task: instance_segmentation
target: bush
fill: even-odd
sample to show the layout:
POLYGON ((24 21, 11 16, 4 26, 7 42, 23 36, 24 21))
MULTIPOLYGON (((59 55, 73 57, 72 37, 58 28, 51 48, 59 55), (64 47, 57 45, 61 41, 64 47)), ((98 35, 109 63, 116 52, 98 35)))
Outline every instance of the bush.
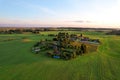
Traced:
POLYGON ((53 34, 48 34, 48 36, 56 36, 53 34))
POLYGON ((52 57, 53 56, 53 52, 49 51, 48 50, 47 55, 52 57))
POLYGON ((58 41, 58 39, 57 38, 53 38, 53 41, 58 41))
POLYGON ((84 44, 82 44, 81 47, 81 51, 82 53, 86 53, 87 51, 86 45, 84 44))
POLYGON ((75 57, 77 56, 75 50, 73 53, 73 58, 77 58, 75 57))

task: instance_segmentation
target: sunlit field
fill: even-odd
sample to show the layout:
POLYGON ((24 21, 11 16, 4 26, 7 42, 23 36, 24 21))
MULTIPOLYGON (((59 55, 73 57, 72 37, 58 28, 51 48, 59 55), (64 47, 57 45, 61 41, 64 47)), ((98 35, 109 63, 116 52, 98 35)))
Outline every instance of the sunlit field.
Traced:
POLYGON ((48 32, 42 32, 39 34, 0 34, 0 80, 120 80, 120 36, 110 35, 105 35, 104 33, 100 32, 90 32, 70 31, 66 31, 70 34, 71 33, 78 34, 82 33, 82 34, 91 38, 96 38, 100 39, 101 43, 98 48, 96 52, 86 53, 88 54, 83 55, 71 60, 54 59, 46 56, 44 52, 37 54, 32 53, 31 49, 34 44, 38 41, 42 40, 43 39, 52 39, 52 37, 47 35, 50 34, 56 34, 59 32, 55 31, 50 31, 48 32))

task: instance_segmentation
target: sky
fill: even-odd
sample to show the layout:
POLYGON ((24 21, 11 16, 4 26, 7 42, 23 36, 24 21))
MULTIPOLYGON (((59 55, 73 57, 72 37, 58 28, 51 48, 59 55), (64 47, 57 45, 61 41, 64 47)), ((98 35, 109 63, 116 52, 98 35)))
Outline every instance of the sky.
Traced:
POLYGON ((120 0, 0 0, 0 24, 31 24, 35 25, 37 24, 50 25, 70 25, 88 27, 105 27, 120 28, 120 0))

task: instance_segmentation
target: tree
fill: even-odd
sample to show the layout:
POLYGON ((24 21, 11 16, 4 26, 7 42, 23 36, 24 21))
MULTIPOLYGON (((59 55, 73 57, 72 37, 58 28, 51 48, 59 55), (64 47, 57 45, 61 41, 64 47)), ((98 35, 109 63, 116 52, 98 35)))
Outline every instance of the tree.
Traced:
POLYGON ((83 37, 82 33, 80 36, 81 37, 83 37))
POLYGON ((81 51, 82 53, 86 53, 87 51, 86 45, 84 44, 82 44, 81 47, 81 51))
POLYGON ((73 58, 76 58, 76 52, 74 50, 73 54, 73 58))

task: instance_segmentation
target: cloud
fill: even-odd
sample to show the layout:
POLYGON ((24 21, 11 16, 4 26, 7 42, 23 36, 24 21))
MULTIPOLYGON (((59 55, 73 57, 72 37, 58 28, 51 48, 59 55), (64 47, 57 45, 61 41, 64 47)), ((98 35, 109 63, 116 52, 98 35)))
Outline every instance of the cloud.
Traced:
POLYGON ((71 21, 69 22, 81 23, 91 23, 92 21, 85 20, 87 21, 83 20, 79 20, 75 21, 71 21))
POLYGON ((91 21, 86 21, 80 20, 82 21, 75 21, 73 22, 84 23, 91 23, 91 21))

